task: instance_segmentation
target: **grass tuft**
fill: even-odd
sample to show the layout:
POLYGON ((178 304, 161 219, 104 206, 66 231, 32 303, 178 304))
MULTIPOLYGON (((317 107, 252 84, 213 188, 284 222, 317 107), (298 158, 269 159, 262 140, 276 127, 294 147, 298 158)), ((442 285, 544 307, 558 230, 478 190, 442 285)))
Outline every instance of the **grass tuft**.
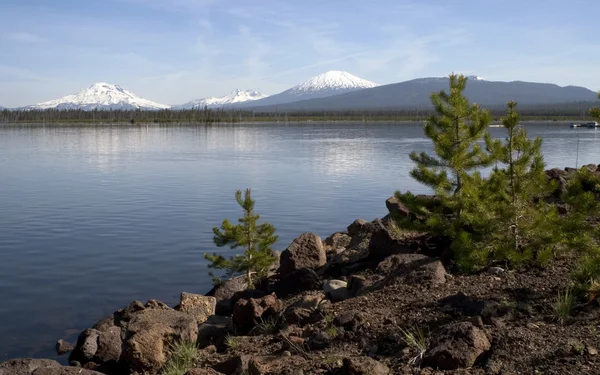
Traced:
POLYGON ((161 374, 164 375, 183 375, 195 366, 199 360, 199 353, 195 343, 184 342, 174 344, 171 350, 172 353, 170 358, 162 369, 161 374))
POLYGON ((553 309, 554 318, 561 324, 569 317, 574 306, 575 300, 572 292, 570 287, 568 287, 562 292, 560 291, 558 292, 556 301, 554 302, 553 309))
POLYGON ((400 330, 403 336, 403 340, 406 344, 406 345, 415 350, 417 354, 409 363, 414 364, 420 363, 425 353, 429 347, 430 343, 430 336, 429 331, 421 328, 411 331, 400 328, 400 330))
POLYGON ((225 337, 224 342, 228 349, 235 349, 239 344, 235 336, 234 336, 227 334, 225 337))

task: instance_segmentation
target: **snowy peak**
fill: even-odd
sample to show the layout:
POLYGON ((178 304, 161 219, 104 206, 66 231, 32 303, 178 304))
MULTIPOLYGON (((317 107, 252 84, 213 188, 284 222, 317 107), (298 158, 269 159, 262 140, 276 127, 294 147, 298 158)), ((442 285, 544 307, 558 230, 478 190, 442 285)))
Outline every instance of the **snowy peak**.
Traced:
POLYGON ((83 109, 87 110, 98 109, 165 109, 170 108, 170 106, 158 103, 139 97, 117 85, 101 82, 97 82, 85 89, 74 95, 69 95, 58 99, 40 103, 29 107, 31 109, 47 109, 51 108, 62 109, 83 109))
POLYGON ((368 88, 372 88, 378 86, 376 83, 362 79, 347 72, 341 71, 334 71, 332 70, 309 79, 301 84, 290 89, 290 91, 300 93, 306 93, 308 92, 325 90, 329 91, 336 90, 347 91, 368 88))
POLYGON ((212 97, 195 100, 177 107, 183 109, 209 107, 218 107, 230 104, 249 102, 265 98, 269 96, 254 90, 242 90, 236 89, 226 95, 221 97, 212 97))

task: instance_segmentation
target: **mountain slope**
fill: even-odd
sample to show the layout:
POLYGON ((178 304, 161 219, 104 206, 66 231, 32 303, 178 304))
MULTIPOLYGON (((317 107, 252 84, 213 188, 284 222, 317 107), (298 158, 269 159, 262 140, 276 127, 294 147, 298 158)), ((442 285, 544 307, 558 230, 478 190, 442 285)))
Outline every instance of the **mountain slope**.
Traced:
POLYGON ((60 109, 82 109, 86 110, 101 109, 140 109, 153 110, 170 108, 170 106, 158 103, 139 97, 117 85, 100 82, 94 84, 74 95, 70 95, 57 99, 26 107, 28 109, 47 109, 51 108, 60 109))
POLYGON ((194 100, 179 106, 174 106, 174 109, 187 109, 209 107, 220 107, 232 104, 241 103, 259 100, 269 96, 254 90, 242 90, 236 89, 222 97, 212 97, 194 100))
MULTIPOLYGON (((399 83, 381 86, 354 92, 346 93, 325 98, 306 100, 274 106, 252 107, 258 111, 330 110, 360 109, 427 108, 431 106, 429 97, 432 92, 443 90, 448 90, 449 85, 448 78, 439 77, 417 79, 399 83)), ((465 91, 466 96, 473 102, 486 106, 504 105, 510 100, 515 100, 521 105, 564 103, 580 101, 595 101, 595 93, 587 88, 572 86, 563 87, 552 84, 517 81, 511 82, 496 82, 484 80, 480 77, 471 77, 468 82, 465 91)))
POLYGON ((274 105, 327 97, 379 86, 376 83, 359 78, 347 72, 339 71, 330 71, 311 78, 297 86, 275 95, 250 103, 246 103, 241 106, 248 107, 274 105))

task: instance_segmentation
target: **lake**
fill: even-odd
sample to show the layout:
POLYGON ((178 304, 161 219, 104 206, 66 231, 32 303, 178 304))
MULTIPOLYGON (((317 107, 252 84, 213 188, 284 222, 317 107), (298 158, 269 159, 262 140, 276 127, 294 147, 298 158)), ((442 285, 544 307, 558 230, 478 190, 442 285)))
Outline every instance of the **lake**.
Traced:
MULTIPOLYGON (((410 151, 432 150, 419 124, 312 123, 307 125, 171 126, 52 126, 0 127, 0 361, 17 356, 54 357, 53 346, 57 339, 64 338, 74 342, 78 332, 133 300, 158 299, 172 305, 177 303, 180 292, 206 293, 211 286, 203 254, 212 251, 232 252, 213 246, 211 228, 219 225, 224 218, 235 220, 241 212, 234 200, 235 189, 252 188, 258 214, 277 227, 280 238, 276 248, 282 251, 295 237, 308 230, 324 237, 336 231, 342 231, 356 218, 372 219, 386 215, 385 200, 397 189, 426 193, 426 189, 408 178, 413 165, 408 156, 410 151)), ((530 136, 543 136, 547 167, 563 167, 579 165, 600 162, 600 132, 592 129, 570 129, 565 123, 527 124, 530 136)), ((504 136, 503 128, 491 128, 492 135, 504 136)))

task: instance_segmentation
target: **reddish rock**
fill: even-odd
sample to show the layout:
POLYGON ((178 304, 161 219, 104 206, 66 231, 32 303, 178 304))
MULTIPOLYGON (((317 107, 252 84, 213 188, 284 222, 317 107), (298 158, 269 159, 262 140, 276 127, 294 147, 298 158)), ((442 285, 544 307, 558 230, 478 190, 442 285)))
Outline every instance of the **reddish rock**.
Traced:
POLYGON ((313 233, 303 233, 300 237, 296 238, 281 255, 280 260, 280 267, 279 271, 282 277, 287 276, 296 271, 302 268, 316 269, 326 265, 326 254, 320 237, 313 233))
POLYGON ((233 314, 233 323, 238 332, 243 333, 248 332, 258 324, 262 319, 266 319, 268 316, 276 313, 282 309, 276 296, 272 294, 258 299, 251 298, 247 300, 245 299, 241 299, 235 304, 233 314))
POLYGON ((491 348, 490 342, 485 334, 481 329, 476 327, 470 322, 460 322, 446 325, 442 327, 439 333, 433 340, 424 358, 424 365, 445 370, 453 370, 461 368, 467 368, 473 366, 478 359, 491 348))

